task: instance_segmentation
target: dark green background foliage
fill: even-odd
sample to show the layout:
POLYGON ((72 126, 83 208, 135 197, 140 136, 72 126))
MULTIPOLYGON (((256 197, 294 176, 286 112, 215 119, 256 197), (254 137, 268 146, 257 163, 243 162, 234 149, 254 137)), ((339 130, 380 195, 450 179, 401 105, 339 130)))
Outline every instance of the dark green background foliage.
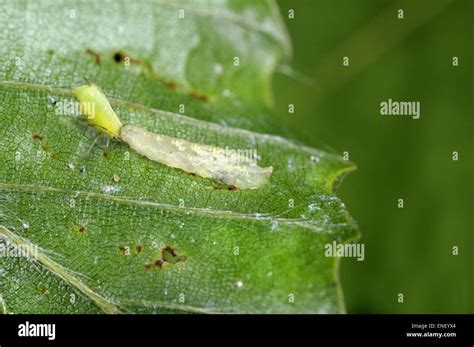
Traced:
POLYGON ((408 1, 355 0, 316 1, 278 1, 284 14, 291 8, 295 10, 296 20, 285 19, 294 45, 293 68, 314 80, 314 86, 308 86, 280 76, 276 79, 277 102, 282 123, 294 136, 315 147, 328 149, 340 154, 347 150, 359 169, 350 174, 338 192, 359 224, 366 253, 366 261, 358 262, 354 259, 344 259, 341 264, 341 276, 348 312, 391 313, 474 313, 472 216, 473 210, 473 69, 473 1, 412 0, 408 1), (413 120, 408 117, 382 117, 379 113, 379 103, 388 99, 421 102, 421 119, 413 120), (404 8, 405 18, 402 22, 395 17, 398 8, 404 8), (287 103, 295 103, 296 114, 288 116, 287 103), (342 67, 342 56, 350 56, 350 67, 342 67), (459 162, 451 161, 452 151, 459 151, 459 162), (452 56, 459 56, 459 67, 452 67, 452 56), (398 198, 404 198, 405 208, 397 209, 398 198), (397 303, 397 293, 404 293, 404 304, 397 303), (452 246, 459 246, 459 256, 452 256, 452 246))

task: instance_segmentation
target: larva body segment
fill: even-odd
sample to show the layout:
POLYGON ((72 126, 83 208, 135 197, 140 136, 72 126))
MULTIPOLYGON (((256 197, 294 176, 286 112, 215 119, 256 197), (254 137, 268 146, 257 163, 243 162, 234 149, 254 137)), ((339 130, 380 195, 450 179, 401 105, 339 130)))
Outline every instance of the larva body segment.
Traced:
POLYGON ((272 167, 262 168, 257 165, 255 160, 246 160, 236 153, 230 153, 218 147, 207 145, 193 143, 188 141, 150 132, 136 126, 130 125, 125 125, 121 130, 121 138, 132 148, 140 154, 152 160, 171 167, 178 168, 190 173, 193 173, 205 178, 210 178, 228 185, 236 187, 240 189, 256 189, 267 183, 272 172, 272 167))
POLYGON ((81 110, 83 114, 91 124, 98 130, 105 134, 110 138, 119 139, 120 137, 120 131, 122 127, 122 123, 111 106, 108 100, 99 87, 94 84, 87 84, 74 89, 73 93, 81 103, 81 110))

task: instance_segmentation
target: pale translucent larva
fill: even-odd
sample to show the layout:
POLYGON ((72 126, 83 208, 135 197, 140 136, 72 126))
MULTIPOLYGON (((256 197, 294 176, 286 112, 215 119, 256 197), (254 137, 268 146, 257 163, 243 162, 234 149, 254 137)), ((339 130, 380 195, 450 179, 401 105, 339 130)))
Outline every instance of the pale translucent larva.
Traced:
POLYGON ((132 148, 140 154, 152 160, 171 167, 178 168, 190 173, 193 173, 205 178, 210 178, 228 185, 243 189, 256 189, 267 183, 272 172, 272 167, 261 168, 257 165, 255 160, 249 160, 236 153, 215 146, 193 143, 188 141, 167 136, 153 133, 133 125, 125 125, 121 131, 121 138, 132 148))
POLYGON ((272 173, 272 167, 260 168, 256 162, 256 158, 250 158, 237 152, 209 145, 193 143, 185 140, 152 133, 133 125, 123 125, 99 87, 93 84, 89 84, 74 89, 73 93, 84 105, 93 107, 84 107, 82 113, 86 116, 90 124, 110 138, 122 140, 140 154, 156 162, 223 183, 241 189, 257 189, 267 183, 272 173))

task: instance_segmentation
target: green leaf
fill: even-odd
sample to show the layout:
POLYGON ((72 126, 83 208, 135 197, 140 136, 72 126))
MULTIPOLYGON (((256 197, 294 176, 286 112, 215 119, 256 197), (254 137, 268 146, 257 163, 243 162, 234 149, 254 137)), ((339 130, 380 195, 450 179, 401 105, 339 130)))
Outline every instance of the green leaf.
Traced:
POLYGON ((0 13, 0 22, 7 24, 0 34, 0 48, 5 68, 0 71, 0 235, 8 255, 0 258, 0 311, 17 313, 182 312, 344 312, 343 300, 337 274, 338 258, 324 257, 324 246, 334 241, 347 242, 358 237, 358 230, 340 200, 333 193, 333 187, 354 165, 338 156, 300 145, 275 135, 282 132, 272 115, 270 81, 275 67, 288 57, 292 48, 273 1, 199 2, 143 1, 90 2, 9 2, 0 13), (98 132, 83 123, 77 114, 59 115, 52 101, 74 100, 71 89, 83 83, 83 76, 102 87, 124 124, 131 123, 158 133, 231 149, 256 149, 261 159, 260 166, 274 166, 271 183, 258 190, 228 190, 208 180, 142 158, 122 142, 114 141, 106 149, 102 140, 87 154, 98 132), (27 256, 15 257, 12 250, 27 256), (236 56, 241 64, 234 66, 236 56))

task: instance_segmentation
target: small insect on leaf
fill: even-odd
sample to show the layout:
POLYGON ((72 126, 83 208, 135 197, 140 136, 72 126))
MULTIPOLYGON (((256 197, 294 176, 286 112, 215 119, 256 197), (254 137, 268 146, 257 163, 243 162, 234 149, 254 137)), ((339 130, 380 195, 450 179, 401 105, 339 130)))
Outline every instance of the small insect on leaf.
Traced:
POLYGON ((80 109, 82 114, 86 117, 90 124, 110 138, 119 139, 122 126, 122 124, 103 92, 97 85, 90 83, 92 84, 87 84, 74 89, 73 93, 81 103, 80 109))
MULTIPOLYGON (((220 182, 228 186, 228 190, 245 189, 257 189, 268 183, 273 170, 272 166, 263 168, 258 166, 254 158, 248 158, 237 153, 229 152, 225 149, 209 145, 190 142, 186 140, 153 133, 133 125, 123 125, 99 87, 93 84, 89 84, 74 89, 74 95, 81 101, 81 111, 87 118, 90 124, 111 138, 124 141, 135 151, 153 161, 194 174, 220 182)), ((114 174, 114 181, 119 182, 121 177, 114 174)))

